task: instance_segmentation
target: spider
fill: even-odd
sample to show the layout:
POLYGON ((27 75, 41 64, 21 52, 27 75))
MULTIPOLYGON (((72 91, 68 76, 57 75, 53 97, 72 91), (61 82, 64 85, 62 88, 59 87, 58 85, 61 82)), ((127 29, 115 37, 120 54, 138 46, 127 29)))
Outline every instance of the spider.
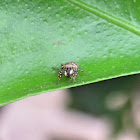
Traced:
POLYGON ((78 70, 82 72, 83 72, 88 75, 86 72, 78 68, 78 64, 74 62, 69 62, 65 64, 61 64, 61 69, 55 68, 53 66, 53 69, 55 69, 59 71, 58 75, 58 79, 57 84, 58 84, 62 76, 67 76, 65 77, 71 78, 69 82, 70 83, 73 79, 73 82, 77 81, 75 79, 78 74, 79 79, 81 80, 80 76, 79 75, 78 70))

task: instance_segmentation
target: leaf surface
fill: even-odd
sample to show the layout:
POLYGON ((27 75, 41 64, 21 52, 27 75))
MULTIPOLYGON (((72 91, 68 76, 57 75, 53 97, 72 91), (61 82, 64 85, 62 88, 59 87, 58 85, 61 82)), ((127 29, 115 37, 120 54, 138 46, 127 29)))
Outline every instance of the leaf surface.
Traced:
POLYGON ((22 1, 18 0, 2 0, 0 3, 0 68, 0 104, 1 106, 29 96, 38 94, 43 92, 66 88, 95 82, 112 78, 128 75, 135 74, 140 72, 140 15, 139 17, 140 9, 140 1, 136 0, 132 1, 128 0, 124 1, 120 0, 104 0, 100 1, 96 0, 88 0, 84 1, 74 0, 42 0, 38 1, 34 0, 26 0, 22 1), (79 64, 79 68, 90 74, 88 76, 79 71, 79 74, 83 82, 76 78, 76 83, 68 84, 69 79, 63 76, 59 84, 56 86, 58 71, 53 70, 52 67, 61 68, 61 64, 64 64, 68 62, 75 62, 79 64))

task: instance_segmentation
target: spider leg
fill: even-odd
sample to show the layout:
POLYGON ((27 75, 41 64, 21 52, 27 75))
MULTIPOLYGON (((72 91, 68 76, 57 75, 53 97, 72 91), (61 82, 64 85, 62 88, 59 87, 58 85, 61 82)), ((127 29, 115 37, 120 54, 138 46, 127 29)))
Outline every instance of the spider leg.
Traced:
POLYGON ((78 68, 78 70, 86 74, 86 75, 90 75, 89 74, 82 70, 78 68))
POLYGON ((57 84, 58 84, 61 78, 61 77, 63 74, 62 70, 57 68, 51 67, 54 69, 59 71, 58 76, 57 84))
POLYGON ((71 76, 71 78, 69 82, 70 84, 73 79, 73 83, 77 81, 75 79, 77 75, 77 72, 74 72, 71 76))
POLYGON ((52 68, 56 70, 61 71, 60 69, 52 67, 52 68))
POLYGON ((73 77, 73 83, 76 82, 75 78, 77 77, 73 77))
POLYGON ((73 75, 73 83, 77 81, 75 80, 78 73, 76 70, 73 75))
POLYGON ((58 77, 57 84, 58 84, 61 78, 62 74, 61 72, 58 73, 58 77))
POLYGON ((69 84, 70 84, 73 78, 71 77, 70 81, 69 79, 69 84))
POLYGON ((77 74, 80 80, 83 81, 80 77, 79 73, 77 71, 77 74))

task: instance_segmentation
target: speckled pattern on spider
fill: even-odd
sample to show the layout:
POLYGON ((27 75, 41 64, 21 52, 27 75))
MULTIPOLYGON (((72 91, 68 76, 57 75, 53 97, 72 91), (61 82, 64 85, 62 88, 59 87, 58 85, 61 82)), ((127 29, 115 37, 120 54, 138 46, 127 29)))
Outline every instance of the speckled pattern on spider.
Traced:
POLYGON ((85 73, 86 75, 87 73, 86 72, 78 68, 79 67, 77 63, 73 62, 69 62, 65 64, 61 64, 61 69, 55 68, 53 68, 59 71, 58 76, 58 81, 57 82, 58 84, 62 76, 67 76, 65 77, 71 78, 69 82, 71 82, 73 79, 73 82, 77 81, 75 79, 78 74, 79 79, 81 80, 79 75, 78 70, 85 73))

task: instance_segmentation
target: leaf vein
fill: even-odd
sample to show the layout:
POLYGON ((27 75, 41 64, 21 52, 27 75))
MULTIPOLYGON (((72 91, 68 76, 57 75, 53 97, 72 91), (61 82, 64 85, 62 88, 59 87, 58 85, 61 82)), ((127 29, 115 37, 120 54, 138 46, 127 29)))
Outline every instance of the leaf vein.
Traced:
POLYGON ((135 34, 140 36, 140 27, 128 22, 129 21, 126 21, 122 19, 112 15, 99 9, 98 8, 93 6, 94 5, 91 5, 79 0, 66 0, 69 2, 83 9, 96 15, 97 16, 106 20, 109 21, 109 22, 114 24, 133 33, 135 33, 135 34))

